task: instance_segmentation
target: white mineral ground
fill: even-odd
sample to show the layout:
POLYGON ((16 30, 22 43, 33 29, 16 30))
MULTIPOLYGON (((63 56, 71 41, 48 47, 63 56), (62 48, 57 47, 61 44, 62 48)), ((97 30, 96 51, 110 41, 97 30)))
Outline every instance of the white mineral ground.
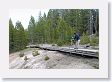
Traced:
POLYGON ((25 49, 24 52, 25 56, 24 57, 19 57, 19 52, 13 53, 9 55, 9 68, 12 69, 98 69, 99 67, 99 60, 96 58, 91 58, 79 56, 74 55, 70 56, 69 54, 61 53, 60 53, 56 51, 50 51, 38 49, 38 51, 40 55, 33 57, 32 52, 35 49, 25 49), (25 62, 24 58, 26 55, 28 58, 27 62, 26 60, 25 62), (50 59, 46 61, 45 58, 47 55, 49 58, 50 59))

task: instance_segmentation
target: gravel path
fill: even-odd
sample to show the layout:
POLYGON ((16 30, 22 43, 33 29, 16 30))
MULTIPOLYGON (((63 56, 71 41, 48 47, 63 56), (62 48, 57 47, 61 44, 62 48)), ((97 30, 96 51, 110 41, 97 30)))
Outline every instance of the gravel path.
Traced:
POLYGON ((26 49, 24 52, 25 56, 29 57, 28 58, 27 62, 26 60, 25 62, 24 57, 21 57, 21 58, 17 55, 19 55, 19 52, 11 54, 10 53, 9 60, 9 64, 10 62, 9 67, 11 69, 95 69, 99 68, 99 60, 95 58, 90 58, 78 56, 71 56, 68 54, 60 53, 56 51, 52 51, 42 50, 38 49, 38 51, 40 55, 33 57, 32 52, 35 49, 26 49), (50 59, 46 61, 45 58, 47 55, 50 59))

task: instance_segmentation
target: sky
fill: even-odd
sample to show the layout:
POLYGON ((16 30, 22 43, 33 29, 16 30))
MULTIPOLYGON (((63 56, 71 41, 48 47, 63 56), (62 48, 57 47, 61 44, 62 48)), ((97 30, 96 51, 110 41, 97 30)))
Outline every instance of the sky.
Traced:
POLYGON ((45 11, 46 15, 47 14, 49 10, 50 9, 13 9, 9 10, 9 19, 10 17, 12 21, 14 26, 15 26, 16 22, 19 21, 20 21, 25 29, 28 27, 29 21, 31 16, 33 16, 37 22, 38 20, 38 19, 40 11, 41 11, 41 15, 43 15, 45 11))

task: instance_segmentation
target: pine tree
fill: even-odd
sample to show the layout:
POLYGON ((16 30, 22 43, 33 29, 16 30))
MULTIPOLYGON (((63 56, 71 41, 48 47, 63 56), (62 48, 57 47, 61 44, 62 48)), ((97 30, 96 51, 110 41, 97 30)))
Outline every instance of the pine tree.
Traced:
POLYGON ((15 39, 16 43, 15 46, 16 44, 17 50, 19 50, 24 49, 26 45, 26 41, 25 38, 26 40, 25 35, 24 29, 20 21, 17 21, 16 24, 15 28, 16 30, 16 35, 15 39))
POLYGON ((9 51, 12 52, 14 51, 14 36, 13 38, 14 34, 14 26, 11 19, 9 19, 9 51))
POLYGON ((35 20, 33 16, 31 16, 28 27, 29 39, 31 41, 29 42, 33 44, 35 41, 36 34, 35 31, 35 20))

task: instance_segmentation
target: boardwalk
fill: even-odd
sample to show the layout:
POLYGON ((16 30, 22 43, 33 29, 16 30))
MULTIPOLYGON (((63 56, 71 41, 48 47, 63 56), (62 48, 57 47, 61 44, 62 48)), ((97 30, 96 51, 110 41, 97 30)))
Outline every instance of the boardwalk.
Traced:
POLYGON ((99 53, 98 55, 99 51, 100 50, 88 49, 76 49, 69 47, 64 47, 54 46, 50 46, 36 45, 30 45, 26 47, 34 48, 38 48, 46 50, 55 51, 64 52, 64 53, 77 54, 86 56, 99 57, 99 53))

